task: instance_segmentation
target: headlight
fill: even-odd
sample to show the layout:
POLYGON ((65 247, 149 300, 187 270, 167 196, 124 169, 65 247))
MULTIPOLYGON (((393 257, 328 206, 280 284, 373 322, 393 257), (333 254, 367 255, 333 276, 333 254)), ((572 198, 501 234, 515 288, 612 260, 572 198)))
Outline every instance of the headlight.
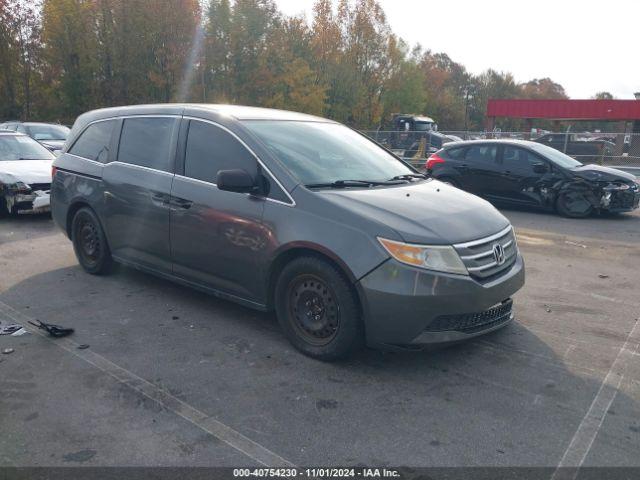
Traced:
POLYGON ((630 185, 624 183, 618 182, 613 182, 608 184, 603 187, 604 190, 626 190, 632 188, 630 185))
POLYGON ((392 257, 401 262, 410 265, 426 269, 444 272, 468 275, 466 268, 456 251, 452 246, 430 246, 410 244, 390 240, 378 237, 379 242, 392 257))
POLYGON ((17 181, 17 182, 8 185, 8 189, 13 192, 28 192, 31 190, 29 186, 22 182, 21 181, 17 181))

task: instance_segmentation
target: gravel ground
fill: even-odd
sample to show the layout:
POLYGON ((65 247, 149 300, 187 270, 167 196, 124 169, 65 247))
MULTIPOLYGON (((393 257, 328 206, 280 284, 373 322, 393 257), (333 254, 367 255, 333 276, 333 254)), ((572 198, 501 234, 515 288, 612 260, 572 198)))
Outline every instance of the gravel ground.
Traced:
POLYGON ((74 336, 56 341, 34 333, 16 337, 0 336, 0 348, 13 348, 15 352, 0 356, 0 466, 229 466, 269 464, 411 466, 640 466, 640 295, 640 213, 575 221, 535 212, 504 211, 515 225, 527 268, 527 283, 515 298, 517 321, 505 329, 451 348, 415 353, 388 353, 366 350, 344 363, 322 364, 294 352, 280 333, 273 315, 253 311, 123 267, 107 278, 87 275, 77 265, 70 243, 47 216, 25 216, 0 222, 0 321, 37 319, 76 328, 74 336))

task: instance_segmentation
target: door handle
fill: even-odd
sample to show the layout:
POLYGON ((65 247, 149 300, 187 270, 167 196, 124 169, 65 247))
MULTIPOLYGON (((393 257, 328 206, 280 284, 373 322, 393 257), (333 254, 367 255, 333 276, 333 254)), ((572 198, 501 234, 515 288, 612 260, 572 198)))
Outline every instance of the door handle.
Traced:
POLYGON ((170 200, 171 205, 175 207, 184 209, 188 209, 192 206, 193 202, 185 199, 176 197, 172 197, 171 202, 170 200))
POLYGON ((164 193, 155 191, 151 191, 151 198, 154 203, 159 204, 162 206, 167 206, 169 202, 169 195, 164 193))
POLYGON ((458 166, 460 167, 458 168, 463 169, 468 169, 468 165, 466 164, 462 164, 458 166))

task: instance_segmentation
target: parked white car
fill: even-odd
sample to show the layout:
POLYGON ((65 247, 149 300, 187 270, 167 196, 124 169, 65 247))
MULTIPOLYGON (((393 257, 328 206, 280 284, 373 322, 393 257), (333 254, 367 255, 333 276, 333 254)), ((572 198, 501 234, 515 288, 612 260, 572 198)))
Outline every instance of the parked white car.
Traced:
POLYGON ((17 213, 21 211, 44 212, 50 210, 49 197, 51 185, 51 176, 52 162, 55 157, 49 150, 28 136, 20 133, 5 131, 0 131, 0 217, 17 213))

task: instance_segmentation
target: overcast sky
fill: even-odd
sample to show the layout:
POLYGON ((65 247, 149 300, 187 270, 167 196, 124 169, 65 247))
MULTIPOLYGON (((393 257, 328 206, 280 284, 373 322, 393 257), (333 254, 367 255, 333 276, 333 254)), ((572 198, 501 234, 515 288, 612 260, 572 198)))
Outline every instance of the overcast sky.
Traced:
MULTIPOLYGON (((563 85, 571 98, 589 98, 599 91, 610 91, 616 98, 633 99, 633 93, 640 90, 640 64, 638 50, 640 43, 640 0, 434 0, 379 0, 395 33, 411 44, 419 43, 426 49, 447 53, 453 60, 463 64, 474 74, 489 68, 512 73, 518 82, 547 77, 563 85)), ((285 14, 305 13, 310 20, 314 0, 275 0, 285 14)))

